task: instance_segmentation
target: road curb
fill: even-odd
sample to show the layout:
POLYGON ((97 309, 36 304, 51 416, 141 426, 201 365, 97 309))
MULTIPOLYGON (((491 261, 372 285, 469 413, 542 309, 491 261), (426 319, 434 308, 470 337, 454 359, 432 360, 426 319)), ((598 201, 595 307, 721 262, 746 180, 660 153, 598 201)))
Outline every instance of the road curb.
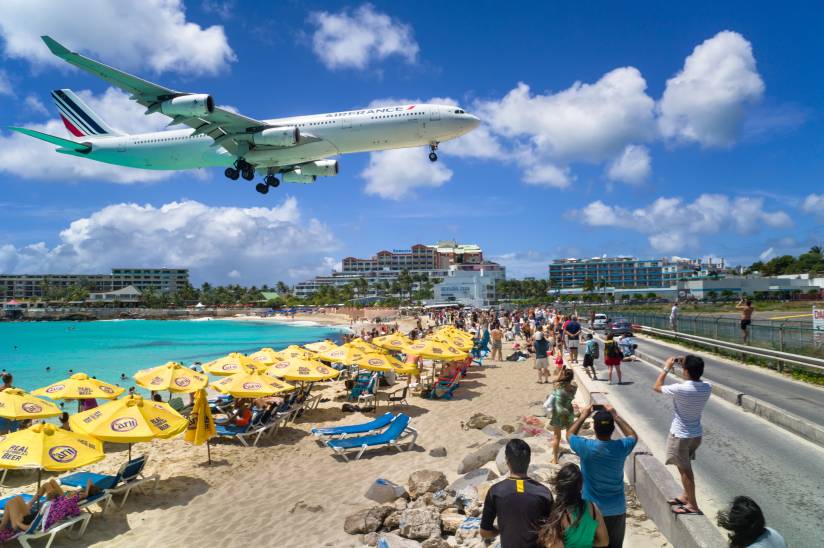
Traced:
MULTIPOLYGON (((706 515, 676 516, 666 500, 681 494, 682 490, 665 466, 651 452, 640 439, 625 464, 625 474, 645 512, 673 546, 680 548, 715 548, 728 545, 726 541, 706 515)), ((590 380, 577 368, 573 368, 579 388, 586 394, 592 404, 604 404, 609 402, 606 395, 590 386, 590 380)))
MULTIPOLYGON (((818 425, 774 405, 721 384, 714 381, 710 381, 712 385, 712 395, 720 398, 742 408, 745 411, 753 414, 819 446, 824 447, 824 427, 818 425)), ((649 364, 659 368, 663 367, 663 361, 636 350, 636 356, 649 364)))

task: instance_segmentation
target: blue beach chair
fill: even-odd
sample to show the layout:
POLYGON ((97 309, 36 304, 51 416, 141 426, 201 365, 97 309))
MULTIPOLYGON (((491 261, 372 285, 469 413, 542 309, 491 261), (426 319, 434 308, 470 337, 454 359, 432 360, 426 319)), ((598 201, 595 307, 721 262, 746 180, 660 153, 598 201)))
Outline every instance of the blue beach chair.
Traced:
POLYGON ((345 451, 360 449, 354 459, 358 460, 368 448, 387 446, 394 447, 402 452, 400 444, 405 438, 412 438, 406 447, 407 451, 414 446, 418 433, 415 429, 409 426, 409 416, 401 413, 392 422, 387 429, 381 433, 365 436, 331 440, 326 444, 336 454, 341 456, 345 461, 349 461, 345 451))
POLYGON ((395 418, 394 414, 388 412, 383 415, 371 421, 364 423, 345 426, 330 427, 324 428, 313 428, 311 431, 312 435, 321 439, 325 445, 331 439, 336 438, 341 439, 353 435, 367 433, 382 429, 391 423, 395 418))
POLYGON ((80 538, 84 534, 91 516, 89 513, 84 513, 53 524, 49 529, 45 529, 44 526, 51 507, 51 502, 45 502, 41 507, 26 530, 21 532, 15 537, 24 548, 30 548, 30 540, 41 538, 48 536, 49 538, 44 548, 49 548, 54 540, 55 536, 61 531, 66 530, 71 530, 76 524, 80 524, 78 531, 74 538, 80 538))
POLYGON ((84 488, 89 480, 99 489, 110 496, 123 493, 124 495, 119 507, 123 507, 132 489, 137 488, 142 489, 145 484, 152 482, 152 493, 156 488, 160 475, 144 476, 143 472, 147 459, 146 455, 132 459, 123 464, 115 475, 107 475, 88 472, 78 472, 58 479, 61 484, 78 488, 84 488))

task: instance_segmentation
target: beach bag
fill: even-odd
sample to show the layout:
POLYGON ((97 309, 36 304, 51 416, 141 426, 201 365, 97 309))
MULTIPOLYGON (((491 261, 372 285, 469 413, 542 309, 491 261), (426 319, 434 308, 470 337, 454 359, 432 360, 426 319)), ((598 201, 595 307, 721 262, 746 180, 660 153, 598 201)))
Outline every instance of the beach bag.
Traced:
POLYGON ((592 354, 593 358, 594 359, 598 359, 600 356, 600 347, 598 343, 598 342, 593 340, 592 354))

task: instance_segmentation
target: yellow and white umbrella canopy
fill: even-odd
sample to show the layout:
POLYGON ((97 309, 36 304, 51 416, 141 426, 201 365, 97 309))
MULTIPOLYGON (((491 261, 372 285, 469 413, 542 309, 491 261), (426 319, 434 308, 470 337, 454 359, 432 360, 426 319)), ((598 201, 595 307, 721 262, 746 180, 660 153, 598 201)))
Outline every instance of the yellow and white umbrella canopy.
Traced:
POLYGON ((0 440, 0 468, 36 468, 51 471, 66 471, 97 462, 104 458, 103 443, 87 435, 62 429, 52 424, 39 423, 26 429, 8 434, 0 440))
POLYGON ((122 387, 119 387, 96 379, 90 378, 86 373, 76 373, 69 378, 32 391, 32 394, 36 396, 44 396, 53 399, 92 399, 90 398, 112 399, 116 398, 126 390, 122 387))
POLYGON ((99 440, 120 443, 135 443, 149 441, 156 438, 167 439, 176 436, 186 429, 188 420, 164 402, 145 400, 140 395, 131 395, 124 398, 112 401, 100 406, 71 416, 69 422, 73 431, 86 434, 99 440))
POLYGON ((332 341, 327 339, 327 340, 311 343, 304 345, 304 349, 305 348, 313 352, 320 353, 336 349, 339 346, 332 341))
POLYGON ((291 381, 304 382, 315 382, 335 378, 341 375, 339 371, 316 360, 312 360, 296 358, 279 362, 269 367, 267 371, 269 375, 291 381))
POLYGON ((382 354, 371 353, 365 355, 353 364, 360 368, 373 371, 386 372, 391 370, 400 375, 417 375, 420 373, 418 369, 414 364, 402 362, 393 357, 386 354, 382 354))
POLYGON ((471 351, 474 346, 474 342, 470 339, 460 336, 456 333, 442 332, 438 332, 427 338, 445 343, 456 348, 461 351, 466 352, 471 351))
POLYGON ((275 350, 267 347, 260 350, 250 355, 249 358, 257 365, 267 367, 281 360, 281 358, 275 350))
POLYGON ((152 391, 168 391, 176 393, 188 393, 195 392, 206 387, 208 383, 208 376, 202 373, 197 372, 177 362, 168 362, 161 366, 139 371, 133 376, 138 385, 152 391))
POLYGON ((235 352, 223 357, 208 363, 203 366, 205 372, 218 376, 225 376, 243 372, 248 373, 252 373, 265 371, 266 365, 259 365, 248 357, 240 353, 235 352))
POLYGON ((467 358, 467 353, 447 343, 435 340, 427 339, 421 339, 404 346, 402 349, 403 353, 419 356, 428 359, 448 361, 463 359, 467 358))
POLYGON ((184 440, 198 446, 209 441, 208 440, 216 435, 216 427, 212 415, 205 389, 197 391, 192 410, 188 418, 188 425, 184 436, 184 440))
POLYGON ((58 416, 63 412, 55 404, 39 398, 27 393, 20 389, 14 388, 9 388, 0 392, 0 417, 13 420, 39 419, 58 416))
POLYGON ((401 333, 392 334, 381 336, 372 339, 372 343, 387 350, 394 351, 401 351, 401 347, 412 342, 413 341, 401 333))
POLYGON ((387 351, 378 345, 367 342, 360 338, 356 338, 347 344, 349 344, 354 347, 362 350, 367 353, 373 352, 380 353, 384 353, 387 351))
POLYGON ((316 353, 296 345, 291 345, 286 348, 277 352, 281 359, 282 360, 289 360, 298 358, 303 359, 315 359, 316 353))
POLYGON ((337 348, 316 354, 316 358, 320 360, 350 365, 363 356, 366 352, 362 349, 355 347, 350 342, 337 348))
POLYGON ((239 373, 221 379, 211 384, 212 387, 222 393, 229 394, 237 398, 253 398, 269 396, 284 392, 290 391, 295 389, 295 387, 269 375, 261 374, 253 374, 239 373))

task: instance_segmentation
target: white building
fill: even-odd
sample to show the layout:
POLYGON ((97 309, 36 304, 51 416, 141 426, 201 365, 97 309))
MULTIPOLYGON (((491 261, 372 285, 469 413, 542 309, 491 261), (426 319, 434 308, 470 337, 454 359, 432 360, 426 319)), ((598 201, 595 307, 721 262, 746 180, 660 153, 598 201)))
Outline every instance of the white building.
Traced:
POLYGON ((469 306, 478 307, 486 307, 495 304, 496 300, 495 287, 497 280, 502 280, 506 278, 504 269, 496 264, 497 268, 491 269, 484 268, 479 264, 477 268, 468 269, 464 264, 463 268, 452 267, 440 283, 434 286, 434 299, 426 304, 437 304, 458 303, 469 306))
POLYGON ((90 293, 86 303, 95 304, 111 303, 128 304, 135 304, 140 302, 141 292, 130 284, 129 286, 117 290, 106 292, 96 292, 90 293))

